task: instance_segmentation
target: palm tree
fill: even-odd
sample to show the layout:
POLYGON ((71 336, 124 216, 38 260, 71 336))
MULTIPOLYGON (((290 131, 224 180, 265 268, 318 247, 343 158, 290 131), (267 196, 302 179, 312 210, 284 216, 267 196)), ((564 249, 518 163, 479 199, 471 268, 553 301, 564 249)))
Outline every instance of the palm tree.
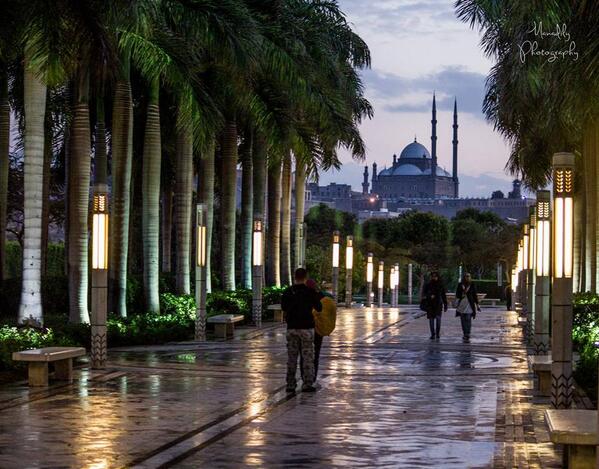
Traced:
POLYGON ((241 220, 241 277, 242 288, 251 289, 252 285, 252 243, 253 209, 253 162, 252 151, 253 143, 251 130, 245 132, 245 136, 242 144, 240 148, 240 157, 242 169, 241 220))
POLYGON ((159 312, 159 268, 160 198, 161 152, 159 97, 159 81, 155 80, 150 84, 147 110, 144 143, 142 179, 142 191, 143 195, 142 218, 143 256, 144 261, 143 274, 146 309, 151 312, 159 312))
POLYGON ((281 183, 281 273, 281 280, 283 285, 291 285, 291 191, 292 187, 291 180, 292 173, 291 168, 291 154, 286 154, 283 160, 281 183))
POLYGON ((266 274, 267 284, 277 286, 281 285, 280 257, 281 233, 281 160, 274 157, 269 161, 268 172, 268 194, 267 199, 268 203, 267 228, 267 237, 266 244, 268 248, 266 252, 266 274))
POLYGON ((46 86, 31 65, 33 51, 26 47, 24 65, 24 105, 25 123, 24 146, 24 191, 26 195, 24 203, 24 225, 23 274, 21 298, 18 318, 20 323, 28 321, 39 325, 43 325, 43 314, 41 296, 41 232, 44 136, 44 125, 46 101, 46 86))
POLYGON ((129 242, 129 228, 132 158, 133 122, 133 108, 130 77, 130 56, 127 50, 121 54, 121 65, 115 86, 113 106, 112 127, 112 204, 110 229, 111 233, 110 268, 109 276, 112 293, 112 307, 114 312, 122 317, 127 317, 126 293, 127 287, 127 269, 129 242))
POLYGON ((71 152, 69 166, 70 178, 73 183, 70 194, 73 198, 69 206, 69 241, 68 245, 70 306, 69 311, 70 321, 76 323, 89 323, 88 294, 88 232, 90 175, 91 163, 91 149, 89 107, 89 70, 84 66, 80 72, 76 95, 76 102, 73 108, 73 118, 71 130, 71 152))
POLYGON ((221 156, 221 242, 222 268, 222 285, 225 290, 235 290, 235 243, 236 209, 237 155, 237 127, 235 118, 228 118, 222 133, 221 156))
MULTIPOLYGON (((305 190, 306 176, 305 167, 303 163, 300 159, 296 158, 295 185, 294 196, 295 194, 295 211, 294 234, 294 262, 296 267, 300 267, 301 254, 303 249, 302 242, 300 235, 304 221, 305 197, 305 190)), ((304 231, 304 236, 307 236, 304 231)))
POLYGON ((189 123, 180 118, 177 131, 176 154, 175 191, 174 195, 175 207, 176 253, 176 289, 179 294, 190 294, 191 244, 192 191, 193 187, 193 140, 192 129, 189 123))
POLYGON ((8 177, 9 165, 10 122, 10 107, 8 97, 8 76, 5 64, 0 63, 0 163, 0 285, 4 279, 4 275, 6 252, 6 233, 7 211, 8 177))

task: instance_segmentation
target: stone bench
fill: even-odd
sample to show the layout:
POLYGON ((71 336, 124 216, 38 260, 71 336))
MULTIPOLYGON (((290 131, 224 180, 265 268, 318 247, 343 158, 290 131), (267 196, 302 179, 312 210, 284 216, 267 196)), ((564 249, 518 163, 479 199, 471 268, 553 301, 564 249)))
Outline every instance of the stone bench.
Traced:
POLYGON ((549 430, 550 440, 556 444, 562 444, 564 447, 564 462, 563 467, 571 469, 594 469, 596 458, 596 446, 599 442, 597 435, 597 410, 571 409, 550 409, 545 411, 545 417, 549 430))
POLYGON ((552 359, 551 355, 532 355, 528 357, 528 361, 531 368, 537 379, 538 386, 537 390, 540 396, 550 396, 551 392, 551 373, 552 359))
POLYGON ((495 298, 483 298, 479 300, 481 304, 483 304, 488 305, 490 302, 490 306, 494 307, 502 300, 495 298))
POLYGON ((274 321, 277 322, 283 322, 284 320, 284 312, 283 312, 280 304, 275 304, 267 306, 267 310, 272 310, 273 312, 274 321))
POLYGON ((217 337, 221 337, 225 339, 234 336, 234 327, 235 323, 241 322, 245 319, 243 315, 223 314, 219 315, 212 316, 207 319, 207 323, 214 324, 215 326, 215 334, 217 337))
POLYGON ((13 361, 17 361, 28 362, 28 380, 29 386, 48 386, 48 367, 49 363, 53 363, 55 372, 54 377, 59 380, 72 380, 73 358, 86 355, 85 349, 81 347, 47 347, 43 348, 13 352, 12 357, 13 361))

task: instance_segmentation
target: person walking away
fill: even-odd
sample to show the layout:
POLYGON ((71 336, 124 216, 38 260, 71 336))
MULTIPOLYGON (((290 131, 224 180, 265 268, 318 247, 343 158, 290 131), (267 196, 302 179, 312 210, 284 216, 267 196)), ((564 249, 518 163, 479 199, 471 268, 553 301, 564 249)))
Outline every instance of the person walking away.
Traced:
POLYGON ((282 296, 281 304, 282 310, 286 313, 287 331, 286 337, 288 354, 287 371, 287 392, 295 392, 297 384, 296 375, 298 354, 303 358, 302 371, 303 380, 302 387, 303 392, 315 392, 314 381, 314 329, 315 325, 312 310, 321 311, 322 307, 319 295, 312 289, 305 285, 308 277, 306 269, 298 268, 294 275, 294 284, 286 289, 282 296))
POLYGON ((507 284, 505 291, 506 305, 507 311, 511 311, 512 309, 512 289, 511 284, 507 284))
POLYGON ((438 272, 432 272, 431 274, 430 281, 423 287, 423 299, 426 305, 427 318, 429 319, 429 323, 431 335, 430 338, 432 340, 440 337, 441 320, 442 311, 447 311, 447 301, 445 288, 442 282, 438 272))
POLYGON ((458 285, 456 292, 456 299, 458 303, 456 310, 456 316, 460 317, 463 334, 463 340, 467 343, 470 339, 472 321, 476 316, 476 312, 480 310, 476 288, 469 273, 466 273, 461 281, 458 285))

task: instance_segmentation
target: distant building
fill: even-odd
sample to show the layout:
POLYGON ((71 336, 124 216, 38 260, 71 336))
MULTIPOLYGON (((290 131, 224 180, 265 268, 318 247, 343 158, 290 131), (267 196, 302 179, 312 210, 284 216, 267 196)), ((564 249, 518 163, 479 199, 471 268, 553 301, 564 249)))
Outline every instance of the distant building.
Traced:
MULTIPOLYGON (((457 99, 454 103, 453 124, 453 164, 452 175, 438 165, 437 148, 437 132, 436 99, 433 94, 431 125, 432 123, 431 145, 432 155, 425 146, 418 142, 416 138, 401 151, 399 158, 393 154, 392 166, 377 173, 377 163, 373 164, 371 193, 376 194, 383 200, 395 201, 402 200, 425 199, 431 200, 447 198, 455 198, 459 197, 458 160, 458 128, 457 99)), ((368 193, 368 166, 364 172, 364 181, 361 189, 364 194, 368 193)))

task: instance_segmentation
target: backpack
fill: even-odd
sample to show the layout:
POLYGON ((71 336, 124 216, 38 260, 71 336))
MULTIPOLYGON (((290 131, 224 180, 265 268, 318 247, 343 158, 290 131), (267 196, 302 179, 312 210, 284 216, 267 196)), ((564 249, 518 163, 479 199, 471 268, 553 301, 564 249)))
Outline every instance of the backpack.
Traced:
POLYGON ((318 312, 314 310, 312 312, 315 323, 315 329, 318 334, 322 336, 327 336, 331 334, 335 328, 336 322, 336 304, 332 298, 326 296, 321 299, 322 311, 318 312))

